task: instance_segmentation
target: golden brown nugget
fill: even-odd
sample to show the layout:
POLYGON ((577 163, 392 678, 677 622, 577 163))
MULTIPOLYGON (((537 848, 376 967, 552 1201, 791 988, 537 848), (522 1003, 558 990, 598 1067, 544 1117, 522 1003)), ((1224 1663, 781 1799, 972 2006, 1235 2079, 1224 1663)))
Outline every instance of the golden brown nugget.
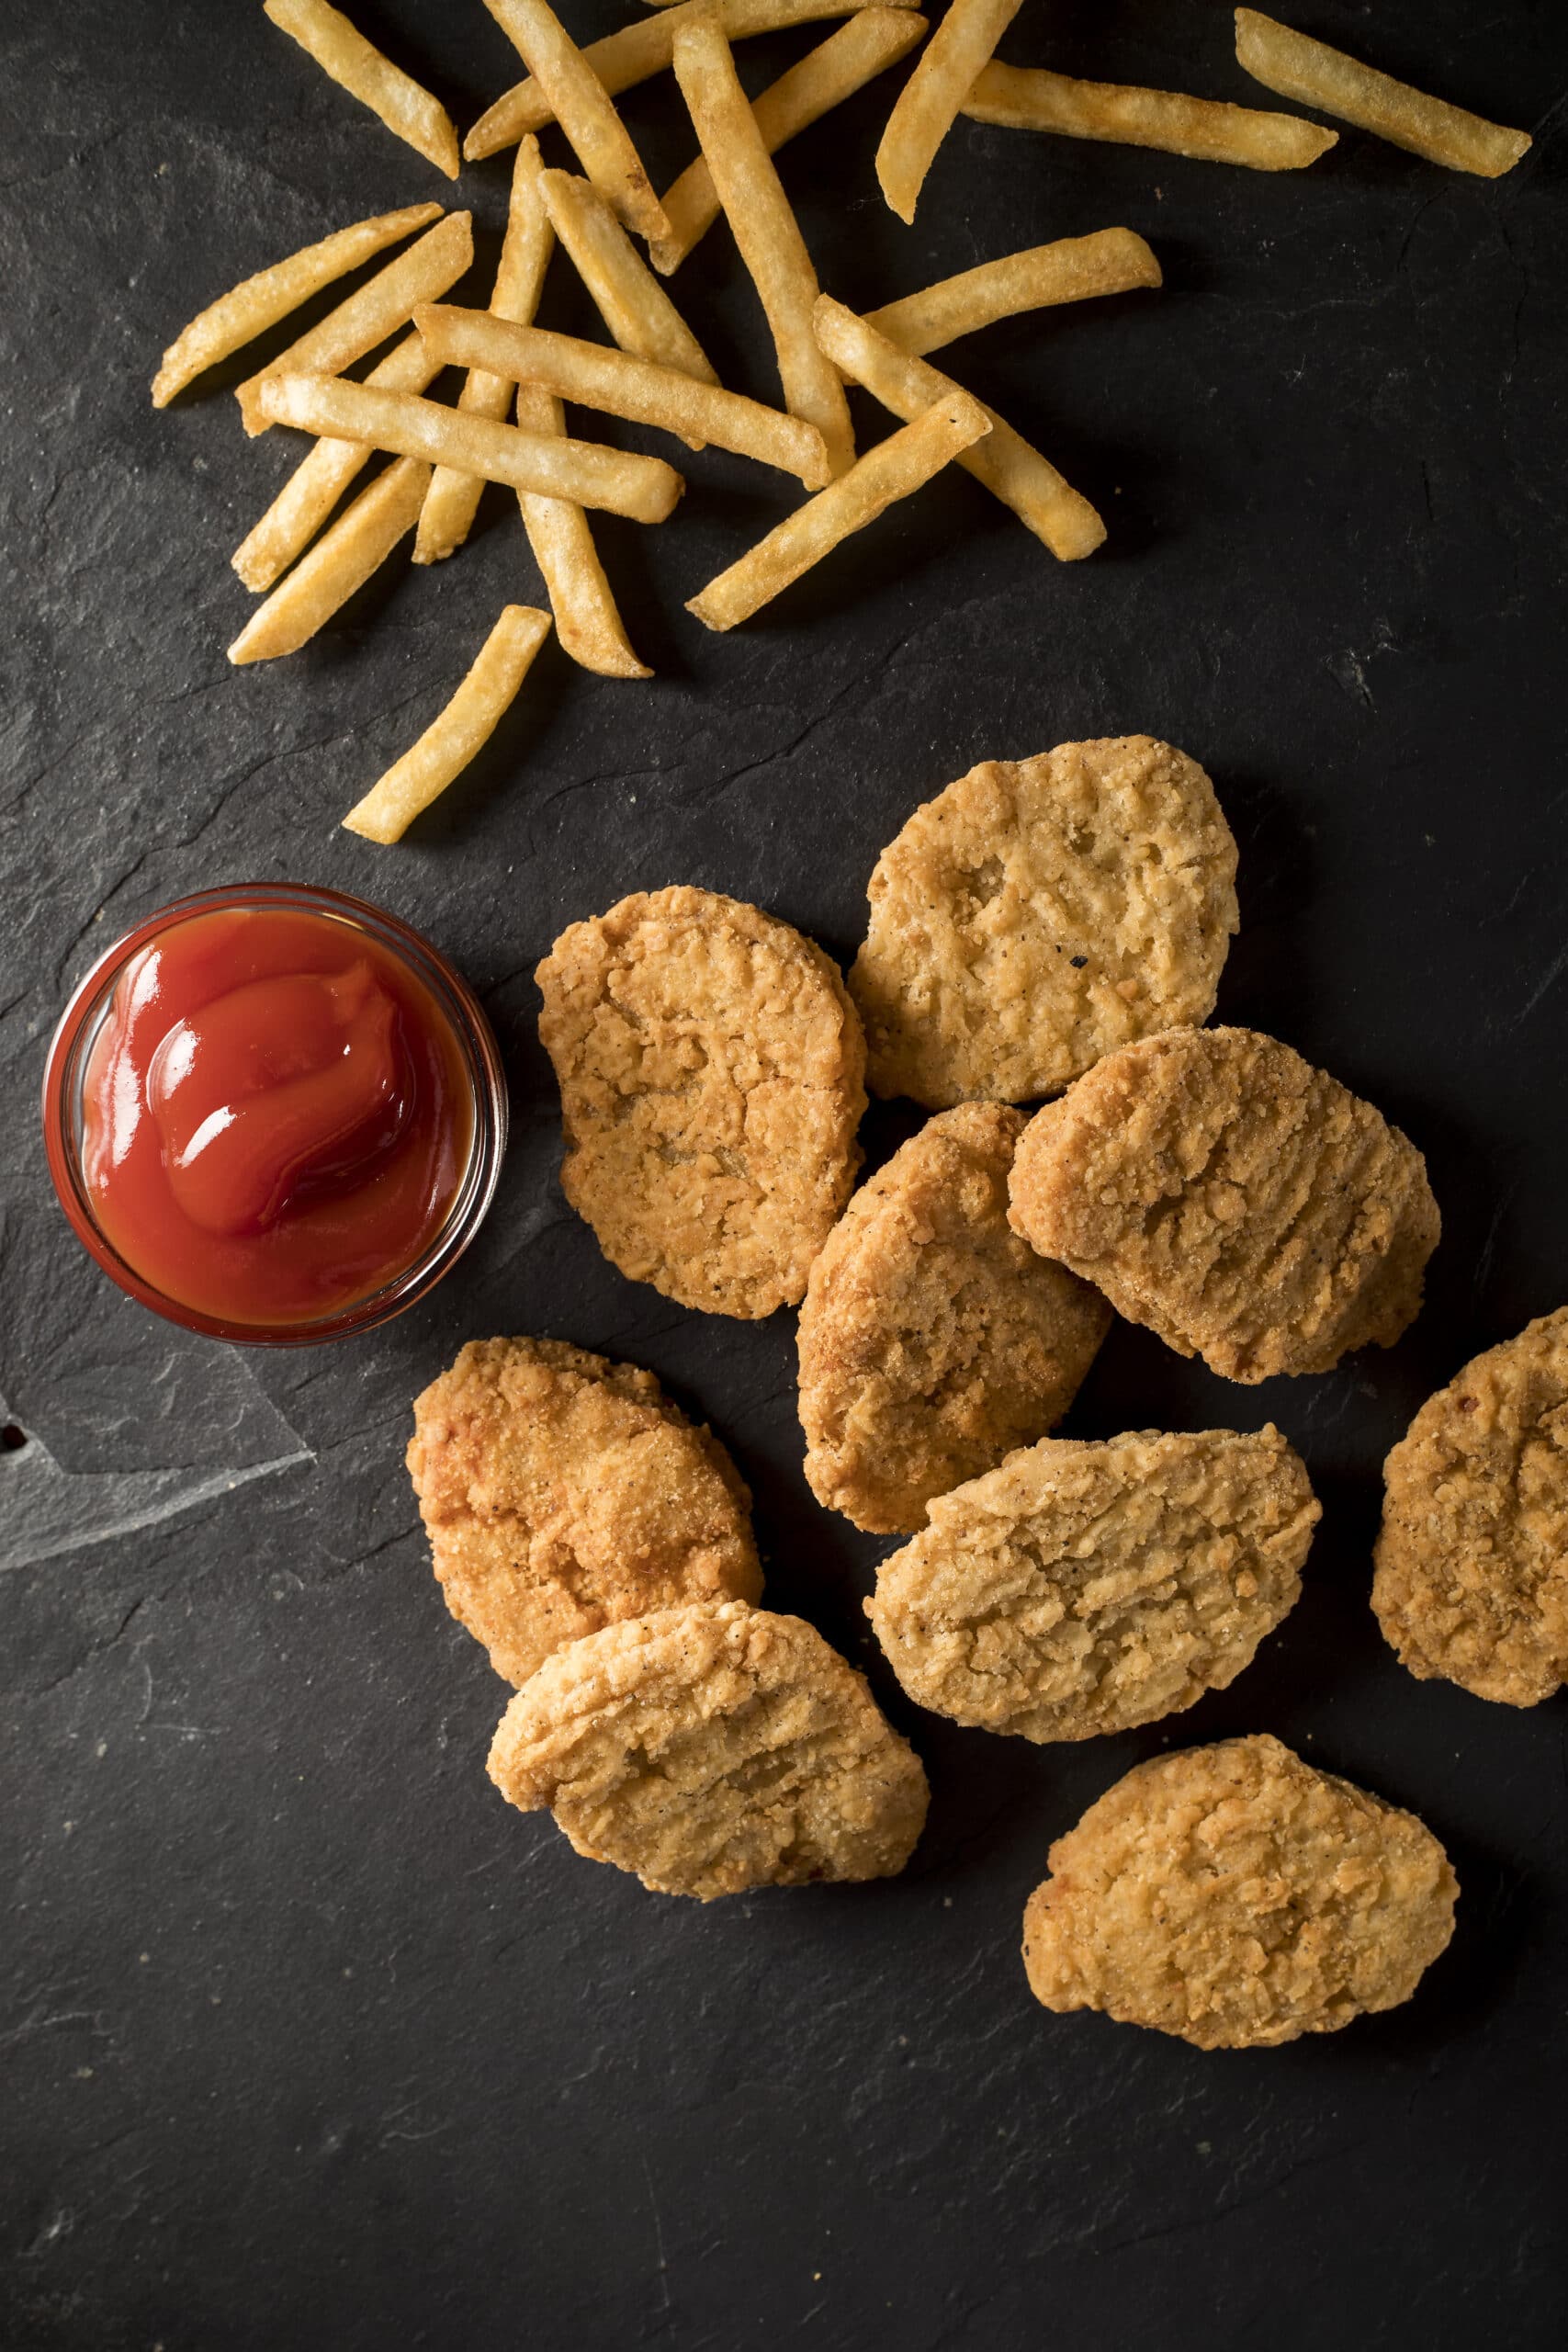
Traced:
POLYGON ((1274 2046, 1403 2003, 1450 1939, 1458 1883, 1442 1847, 1419 1820, 1338 1778, 1314 1770, 1272 1736, 1255 1736, 1152 1759, 1120 1780, 1049 1852, 1050 1876, 1024 1907, 1023 1962, 1034 1996, 1051 2010, 1099 2009, 1122 2021, 1157 2029, 1202 2049, 1274 2046))
POLYGON ((1329 1370, 1348 1352, 1370 1344, 1393 1345, 1420 1309, 1424 1269, 1441 1230, 1422 1154, 1373 1108, 1276 1039, 1241 1028, 1172 1030, 1109 1057, 1032 1121, 1017 1149, 1010 1184, 1012 1226, 1038 1250, 1095 1283, 1126 1319, 1150 1327, 1171 1348, 1240 1383, 1329 1370))
POLYGON ((1377 1546, 1372 1601, 1382 1629, 1404 1666, 1418 1677, 1448 1679, 1483 1699, 1518 1706, 1534 1706, 1568 1679, 1568 1307, 1532 1322, 1516 1338, 1478 1356, 1423 1407, 1385 1464, 1385 1510, 1377 1546))
POLYGON ((848 981, 866 1027, 870 1089, 939 1108, 974 1098, 1020 1102, 1058 1091, 1106 1053, 1161 1029, 1207 1018, 1236 922, 1236 848, 1204 770, 1183 753, 1145 735, 1072 743, 1023 762, 985 762, 917 810, 879 858, 869 886, 870 927, 848 981))
POLYGON ((565 1146, 562 1188, 620 1272, 689 1306, 741 1318, 760 1318, 803 1297, 810 1266, 847 1199, 860 1159, 854 1137, 864 1106, 863 1032, 836 967, 811 941, 756 908, 692 887, 638 894, 563 933, 535 974, 544 998, 539 1032, 560 1084, 565 1146))
POLYGON ((807 1442, 805 1475, 818 1500, 872 1532, 912 1532, 924 1524, 926 1504, 1043 1434, 1066 1413, 1112 1318, 1104 1299, 1070 1272, 1042 1259, 1009 1228, 1007 1178, 1025 1115, 1007 1106, 966 1103, 932 1118, 852 1198, 812 1268, 799 1322, 800 1416, 807 1442))
POLYGON ((758 1887, 891 1876, 903 1869, 922 1828, 929 1795, 920 1762, 882 1717, 863 1680, 803 1621, 731 1602, 697 1604, 613 1626, 555 1654, 511 1702, 491 1746, 488 1771, 503 1794, 523 1811, 548 1807, 577 1852, 636 1874, 650 1891, 709 1899, 758 1887))
POLYGON ((1088 1738, 1159 1720, 1235 1680, 1299 1597, 1300 1575, 1320 1512, 1300 1457, 1271 1424, 1257 1434, 1129 1432, 1100 1443, 1045 1440, 931 1504, 928 1528, 883 1564, 867 1613, 902 1688, 919 1703, 963 1724, 1043 1742, 1088 1738))
POLYGON ((762 1577, 750 1523, 750 1494, 724 1449, 705 1428, 689 1423, 649 1372, 548 1340, 501 1339, 469 1343, 418 1399, 407 1460, 448 1608, 488 1649, 497 1672, 521 1685, 551 1653, 605 1626, 687 1601, 760 1599, 762 1577))

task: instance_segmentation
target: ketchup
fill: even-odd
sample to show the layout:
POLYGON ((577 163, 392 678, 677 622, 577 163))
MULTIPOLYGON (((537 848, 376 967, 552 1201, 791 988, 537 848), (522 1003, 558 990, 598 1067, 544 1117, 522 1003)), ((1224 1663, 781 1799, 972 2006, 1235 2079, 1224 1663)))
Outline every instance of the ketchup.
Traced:
POLYGON ((459 1043, 446 1016, 419 978, 372 935, 326 915, 288 908, 222 908, 178 922, 143 945, 124 968, 85 1065, 81 1165, 95 1215, 107 1242, 141 1278, 171 1299, 210 1317, 261 1326, 313 1320, 367 1296, 416 1262, 444 1227, 461 1184, 473 1138, 472 1095, 459 1043))

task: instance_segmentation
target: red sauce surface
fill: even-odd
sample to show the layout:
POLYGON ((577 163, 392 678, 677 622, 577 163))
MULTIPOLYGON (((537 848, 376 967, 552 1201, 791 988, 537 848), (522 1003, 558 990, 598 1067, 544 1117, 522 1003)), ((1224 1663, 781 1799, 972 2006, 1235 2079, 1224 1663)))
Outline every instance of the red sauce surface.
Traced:
POLYGON ((315 1320, 371 1294, 419 1259, 446 1220, 469 1158, 474 1119, 461 1045, 423 983, 375 938, 328 916, 292 910, 228 909, 179 922, 140 951, 123 971, 85 1068, 82 1161, 90 1199, 105 1237, 136 1273, 172 1300, 215 1317, 263 1326, 315 1320))

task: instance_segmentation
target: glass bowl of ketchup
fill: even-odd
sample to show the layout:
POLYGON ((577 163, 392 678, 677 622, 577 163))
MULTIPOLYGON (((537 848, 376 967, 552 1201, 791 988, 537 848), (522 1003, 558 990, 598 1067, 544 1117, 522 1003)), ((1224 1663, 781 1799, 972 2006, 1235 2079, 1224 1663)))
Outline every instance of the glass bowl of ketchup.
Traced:
POLYGON ((254 885, 207 890, 158 910, 103 956, 75 990, 52 1040, 44 1079, 43 1119, 51 1174, 69 1220, 98 1264, 126 1293, 175 1323, 232 1342, 311 1344, 364 1330, 407 1308, 446 1272, 472 1238, 492 1199, 507 1135, 506 1089, 495 1041, 473 990, 429 943, 388 912, 352 897, 310 886, 254 885))

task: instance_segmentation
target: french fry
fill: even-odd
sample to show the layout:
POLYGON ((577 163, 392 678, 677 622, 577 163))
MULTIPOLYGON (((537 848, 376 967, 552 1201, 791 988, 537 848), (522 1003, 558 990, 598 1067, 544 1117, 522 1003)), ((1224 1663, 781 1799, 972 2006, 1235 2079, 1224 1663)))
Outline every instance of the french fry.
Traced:
POLYGON ((429 476, 429 466, 405 458, 388 469, 368 486, 257 610, 229 649, 228 659, 236 665, 276 658, 299 649, 368 580, 406 532, 414 527, 429 476))
POLYGON ((290 375, 265 379, 258 390, 267 421, 287 424, 314 434, 367 441, 374 447, 500 481, 520 489, 543 492, 650 524, 667 519, 684 486, 682 477, 663 461, 570 439, 551 439, 411 395, 377 390, 345 380, 290 375))
POLYGON ((1239 64, 1259 83, 1278 94, 1332 115, 1439 164, 1491 179, 1511 171, 1533 143, 1529 134, 1507 129, 1425 94, 1249 8, 1235 9, 1235 52, 1239 64))
POLYGON ((378 843, 389 845, 399 842, 413 819, 432 804, 484 747, 516 695, 551 626, 550 616, 534 607, 505 605, 470 669, 434 721, 342 820, 344 828, 378 843))
POLYGON ((439 298, 464 274, 472 262, 471 215, 466 211, 449 214, 264 368, 235 388, 245 432, 253 436, 267 429, 258 396, 262 382, 276 374, 337 375, 408 322, 418 301, 439 298))
MULTIPOLYGON (((554 240, 546 211, 537 141, 530 136, 520 142, 513 166, 507 224, 490 307, 497 316, 525 322, 534 317, 554 240)), ((483 489, 483 478, 438 465, 434 470, 416 536, 412 560, 420 564, 445 560, 468 538, 483 489)), ((513 394, 511 382, 486 370, 470 369, 457 403, 459 411, 499 421, 508 417, 513 394)))
POLYGON ((607 203, 587 180, 553 169, 543 174, 545 198, 555 232, 580 274, 614 339, 623 351, 716 387, 719 379, 692 331, 637 252, 607 203))
POLYGON ((846 537, 871 523, 896 501, 911 493, 952 459, 990 433, 990 420, 979 402, 953 388, 949 394, 857 460, 852 467, 798 509, 687 604, 687 608, 711 630, 728 631, 773 599, 846 537))
POLYGON ((878 180, 888 206, 907 223, 913 222, 919 194, 931 164, 964 102, 1020 6, 1021 0, 953 0, 899 95, 879 142, 875 161, 878 180))
POLYGON ((340 11, 321 0, 264 0, 267 17, 308 51, 331 79, 361 101, 390 129, 453 181, 460 170, 457 131, 448 115, 434 96, 383 55, 340 11))
POLYGON ((235 286, 196 317, 166 350, 152 388, 152 405, 164 408, 186 384, 293 311, 321 288, 368 259, 389 243, 441 217, 441 206, 427 202, 368 219, 341 230, 235 286))
MULTIPOLYGON (((1061 560, 1076 560, 1092 552, 1107 536, 1097 511, 1067 484, 1045 458, 992 411, 986 410, 991 430, 986 438, 958 452, 958 462, 1010 506, 1061 560)), ((912 420, 961 389, 922 359, 903 351, 843 306, 823 295, 815 308, 816 331, 826 353, 843 372, 860 383, 896 415, 912 420)))
MULTIPOLYGON (((548 593, 559 643, 572 660, 597 674, 642 679, 652 674, 631 648, 595 548, 588 520, 581 505, 558 497, 519 492, 519 503, 525 529, 548 593)), ((559 438, 565 434, 561 402, 536 386, 519 387, 516 406, 517 423, 525 430, 559 438)))
MULTIPOLYGON (((310 540, 373 452, 367 442, 319 439, 230 560, 244 585, 257 593, 271 587, 310 540)), ((417 332, 410 334, 365 379, 371 387, 421 393, 440 371, 441 363, 431 356, 417 332)))
POLYGON ((1309 165, 1337 141, 1337 135, 1295 117, 1148 88, 1080 81, 1036 69, 1021 69, 993 62, 985 67, 960 110, 973 119, 990 124, 1155 149, 1199 160, 1224 162, 1269 172, 1309 165))
MULTIPOLYGON (((907 53, 924 36, 929 21, 912 7, 867 6, 751 101, 753 114, 770 155, 907 53)), ((666 277, 678 267, 718 217, 721 209, 707 160, 700 155, 668 188, 661 200, 672 234, 651 249, 654 266, 666 277)))
POLYGON ((853 437, 841 381, 821 355, 811 331, 811 305, 818 289, 815 269, 738 76, 721 23, 710 5, 683 18, 676 32, 672 62, 717 193, 763 307, 773 339, 786 408, 821 432, 833 473, 843 472, 853 460, 853 437))
MULTIPOLYGON (((670 68, 675 25, 697 0, 681 0, 657 14, 633 22, 583 49, 581 52, 612 98, 670 68)), ((516 142, 525 132, 541 130, 554 119, 547 100, 531 76, 514 85, 474 125, 464 141, 464 157, 475 162, 516 142)), ((843 16, 880 4, 880 0, 722 0, 721 12, 727 33, 732 40, 793 26, 843 16)), ((917 0, 889 0, 889 5, 915 6, 917 0)))
POLYGON ((629 228, 647 241, 667 233, 667 224, 638 154, 602 83, 546 0, 485 0, 485 5, 522 56, 588 175, 629 228))
POLYGON ((446 362, 484 367, 518 382, 536 384, 562 399, 622 418, 721 447, 796 475, 807 489, 822 488, 831 477, 825 443, 816 427, 793 415, 618 350, 450 306, 435 305, 421 308, 415 321, 432 353, 446 362))
POLYGON ((1125 228, 1113 228, 1015 252, 954 276, 865 314, 865 323, 907 352, 919 356, 1001 319, 1038 308, 1162 285, 1159 263, 1144 239, 1125 228))

